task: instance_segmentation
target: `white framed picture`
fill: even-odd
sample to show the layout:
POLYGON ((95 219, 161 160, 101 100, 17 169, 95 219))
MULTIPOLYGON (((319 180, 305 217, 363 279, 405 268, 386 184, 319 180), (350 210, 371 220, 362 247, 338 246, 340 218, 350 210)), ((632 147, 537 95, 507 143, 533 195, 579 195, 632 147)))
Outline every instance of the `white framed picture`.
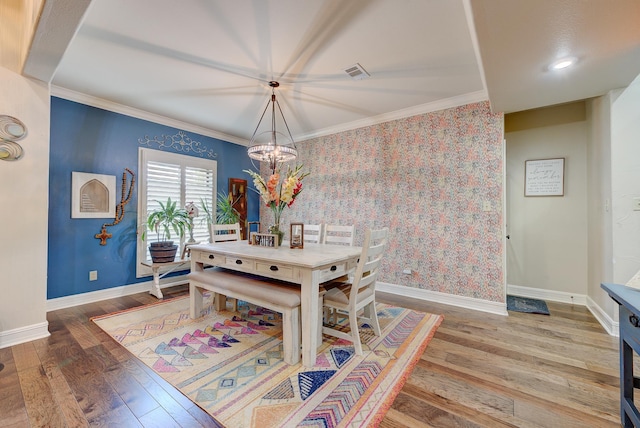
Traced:
POLYGON ((565 158, 555 158, 553 159, 538 159, 525 161, 525 196, 564 196, 564 168, 565 158))
POLYGON ((108 175, 77 172, 72 172, 72 197, 71 218, 115 218, 115 199, 116 177, 113 175, 108 175))

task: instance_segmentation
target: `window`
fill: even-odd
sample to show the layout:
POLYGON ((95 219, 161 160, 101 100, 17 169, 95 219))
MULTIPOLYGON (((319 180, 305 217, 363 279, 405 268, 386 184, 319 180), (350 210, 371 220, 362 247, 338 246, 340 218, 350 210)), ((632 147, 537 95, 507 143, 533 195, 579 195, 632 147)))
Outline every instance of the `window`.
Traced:
MULTIPOLYGON (((139 229, 137 253, 137 277, 148 276, 152 274, 151 269, 141 265, 142 261, 149 260, 148 243, 158 239, 155 231, 147 230, 145 242, 141 240, 141 234, 144 229, 148 213, 159 207, 159 201, 166 202, 169 197, 181 207, 190 202, 194 203, 200 211, 199 217, 194 218, 193 237, 196 242, 206 242, 209 238, 209 233, 201 201, 205 202, 210 209, 215 209, 217 162, 213 160, 194 157, 144 148, 139 148, 139 170, 138 225, 139 229)), ((190 238, 188 232, 180 245, 179 255, 184 241, 190 238)))

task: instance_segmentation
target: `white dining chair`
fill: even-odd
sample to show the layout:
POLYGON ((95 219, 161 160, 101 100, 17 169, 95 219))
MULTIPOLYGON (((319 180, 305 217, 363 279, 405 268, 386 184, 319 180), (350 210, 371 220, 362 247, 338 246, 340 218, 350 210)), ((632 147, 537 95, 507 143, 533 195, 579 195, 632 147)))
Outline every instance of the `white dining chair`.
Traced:
POLYGON ((234 223, 232 224, 211 224, 211 236, 214 243, 219 242, 232 241, 236 241, 240 239, 240 223, 234 223))
POLYGON ((332 225, 326 224, 324 227, 322 243, 326 244, 343 245, 353 246, 354 242, 355 232, 355 225, 346 226, 336 225, 332 225))
MULTIPOLYGON (((214 243, 223 242, 236 241, 240 239, 240 223, 234 223, 232 224, 211 224, 211 233, 212 239, 214 243)), ((229 299, 231 302, 233 311, 236 312, 237 311, 238 303, 237 299, 229 299)))
POLYGON ((361 254, 352 281, 335 286, 324 293, 323 300, 324 307, 348 315, 350 329, 347 333, 336 326, 325 325, 322 330, 324 334, 344 339, 353 342, 356 354, 362 355, 362 347, 359 334, 359 321, 366 321, 373 329, 375 335, 380 337, 380 331, 375 304, 375 287, 378 275, 378 271, 387 245, 389 228, 370 230, 366 232, 361 254), (362 316, 358 316, 359 310, 363 310, 362 316))
POLYGON ((304 224, 304 242, 314 243, 318 243, 318 244, 322 242, 322 223, 320 224, 304 224))
MULTIPOLYGON (((353 246, 355 235, 355 225, 346 226, 325 224, 324 226, 322 242, 323 244, 336 245, 344 245, 353 246)), ((349 281, 349 275, 344 275, 322 284, 323 289, 328 290, 349 281)), ((327 307, 324 308, 323 315, 324 319, 336 321, 336 316, 335 311, 327 307)))

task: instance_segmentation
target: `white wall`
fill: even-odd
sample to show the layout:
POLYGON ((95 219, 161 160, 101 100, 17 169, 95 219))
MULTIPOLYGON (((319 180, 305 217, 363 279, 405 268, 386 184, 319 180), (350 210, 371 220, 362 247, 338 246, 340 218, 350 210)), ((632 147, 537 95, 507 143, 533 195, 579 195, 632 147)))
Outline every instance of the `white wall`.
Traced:
POLYGON ((48 335, 46 317, 48 203, 49 127, 49 108, 50 98, 48 86, 44 83, 27 79, 6 68, 0 67, 0 114, 14 116, 23 122, 28 129, 28 134, 20 143, 24 149, 24 157, 16 161, 0 161, 0 223, 2 244, 0 248, 0 290, 2 297, 0 301, 0 348, 48 335))
POLYGON ((583 295, 586 295, 587 273, 587 153, 588 131, 587 121, 583 120, 549 125, 534 122, 518 131, 506 133, 507 183, 507 231, 510 237, 507 243, 507 285, 583 295), (564 197, 524 197, 524 168, 526 160, 565 157, 564 197))
POLYGON ((613 101, 611 109, 611 151, 612 219, 613 253, 614 266, 613 279, 615 283, 625 284, 634 274, 640 270, 640 210, 634 210, 635 198, 640 205, 640 76, 628 87, 613 101))
POLYGON ((588 237, 588 273, 587 294, 592 301, 588 303, 594 314, 607 326, 606 316, 612 321, 617 320, 617 305, 600 286, 602 282, 613 282, 613 248, 611 226, 611 113, 612 94, 608 94, 591 100, 587 102, 587 115, 590 126, 590 138, 588 148, 588 237), (599 315, 602 311, 604 316, 599 315))

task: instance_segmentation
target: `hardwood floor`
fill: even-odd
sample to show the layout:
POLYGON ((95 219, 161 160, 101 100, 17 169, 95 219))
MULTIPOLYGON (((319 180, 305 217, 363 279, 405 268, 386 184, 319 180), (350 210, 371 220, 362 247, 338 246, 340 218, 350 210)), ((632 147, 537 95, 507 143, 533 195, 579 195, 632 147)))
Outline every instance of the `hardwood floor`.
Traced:
MULTIPOLYGON (((494 315, 379 293, 378 301, 445 315, 443 322, 380 426, 388 428, 397 427, 619 427, 618 362, 618 339, 608 336, 585 307, 548 302, 552 316, 534 315, 511 312, 508 317, 494 315)), ((117 344, 90 321, 91 317, 154 302, 155 298, 145 293, 133 295, 48 313, 50 337, 0 350, 0 362, 6 366, 0 373, 0 427, 80 427, 84 426, 155 427, 202 427, 217 426, 213 419, 117 344)), ((188 293, 186 286, 163 289, 166 299, 188 293)))
POLYGON ((549 302, 550 316, 512 312, 506 317, 424 302, 378 293, 378 300, 427 312, 443 314, 444 320, 380 427, 620 427, 619 410, 618 339, 608 335, 585 307, 549 302))

